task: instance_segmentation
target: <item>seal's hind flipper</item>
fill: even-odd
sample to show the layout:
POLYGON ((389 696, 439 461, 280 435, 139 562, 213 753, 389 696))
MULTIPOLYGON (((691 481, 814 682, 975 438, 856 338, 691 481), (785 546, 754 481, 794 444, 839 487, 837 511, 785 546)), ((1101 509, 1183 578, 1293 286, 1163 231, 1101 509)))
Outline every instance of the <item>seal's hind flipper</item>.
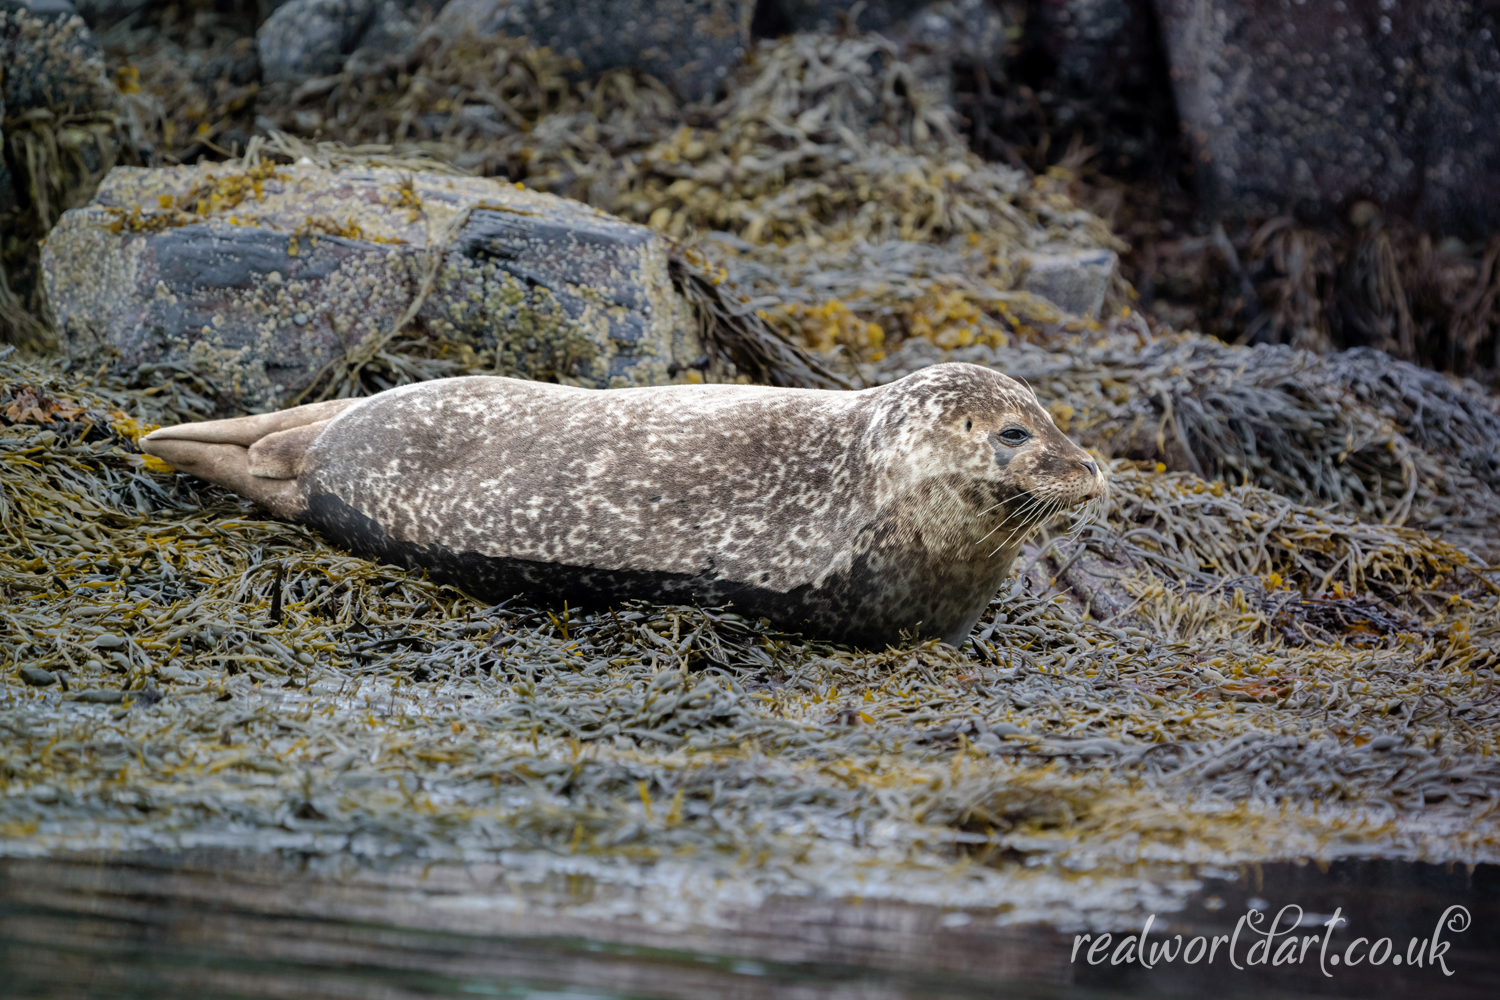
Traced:
POLYGON ((179 469, 225 487, 264 506, 279 516, 293 518, 301 511, 302 499, 295 479, 302 457, 312 442, 332 418, 363 400, 345 399, 310 404, 268 414, 179 425, 157 430, 140 440, 142 450, 165 461, 179 469))
POLYGON ((249 470, 249 450, 241 445, 170 439, 146 442, 143 438, 143 450, 162 459, 178 469, 224 487, 265 507, 278 516, 295 519, 303 504, 298 484, 292 479, 274 479, 255 476, 249 470))
POLYGON ((341 399, 309 404, 275 412, 244 417, 184 424, 159 429, 142 439, 143 444, 166 440, 180 440, 209 443, 233 444, 248 448, 266 436, 282 431, 328 420, 364 400, 360 399, 341 399))

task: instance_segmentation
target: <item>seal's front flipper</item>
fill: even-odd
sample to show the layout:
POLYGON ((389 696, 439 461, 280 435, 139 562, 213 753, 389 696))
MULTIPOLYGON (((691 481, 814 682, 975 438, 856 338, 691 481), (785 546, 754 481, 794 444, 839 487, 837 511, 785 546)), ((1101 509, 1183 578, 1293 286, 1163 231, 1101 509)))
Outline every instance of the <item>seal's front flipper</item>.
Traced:
POLYGON ((309 447, 330 421, 325 420, 275 432, 256 441, 248 450, 248 470, 251 476, 267 479, 287 480, 295 479, 301 470, 303 457, 309 447))

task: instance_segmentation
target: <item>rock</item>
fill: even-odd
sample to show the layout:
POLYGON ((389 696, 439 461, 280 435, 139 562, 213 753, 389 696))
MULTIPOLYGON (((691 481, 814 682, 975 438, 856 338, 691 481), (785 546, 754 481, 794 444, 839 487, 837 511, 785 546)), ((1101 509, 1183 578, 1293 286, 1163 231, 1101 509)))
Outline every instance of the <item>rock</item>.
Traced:
POLYGON ((478 353, 494 372, 598 388, 728 377, 704 348, 694 310, 672 283, 667 242, 651 231, 572 201, 488 179, 368 168, 323 169, 305 161, 285 168, 220 166, 113 170, 90 205, 65 214, 46 242, 42 259, 47 291, 66 345, 75 357, 111 350, 127 365, 179 364, 210 378, 225 394, 218 411, 265 410, 288 404, 341 360, 387 340, 427 280, 429 289, 407 329, 478 353))
POLYGON ((1324 221, 1359 200, 1373 200, 1423 226, 1463 237, 1486 238, 1500 223, 1500 50, 1497 46, 1500 13, 1493 4, 1462 0, 1432 0, 1422 3, 1376 0, 1288 3, 1277 0, 1156 0, 1182 125, 1194 148, 1201 187, 1212 211, 1227 220, 1269 216, 1294 210, 1309 221, 1324 221))
POLYGON ((104 60, 95 38, 70 4, 56 0, 0 0, 0 157, 0 339, 42 350, 54 345, 42 319, 46 305, 41 300, 35 247, 61 209, 86 199, 105 163, 120 153, 119 136, 108 115, 120 95, 106 78, 104 60))
POLYGON ((387 55, 401 56, 417 37, 417 23, 423 12, 433 12, 439 0, 292 0, 275 8, 258 31, 257 44, 265 82, 294 84, 309 78, 338 74, 352 57, 363 56, 377 63, 387 55))
POLYGON ((1003 17, 987 0, 942 0, 925 5, 909 17, 899 37, 906 49, 921 48, 937 51, 963 54, 975 61, 991 61, 1000 56, 1006 42, 1003 17))
POLYGON ((259 22, 264 23, 277 10, 286 5, 289 0, 259 0, 257 7, 259 14, 259 22))
POLYGON ((1054 253, 1035 253, 1022 255, 1027 264, 1027 272, 1021 286, 1023 290, 1047 299, 1066 312, 1088 319, 1097 319, 1118 266, 1118 256, 1111 250, 1070 250, 1054 253))
POLYGON ((208 93, 214 93, 215 84, 221 81, 232 87, 243 87, 260 80, 262 76, 258 50, 254 38, 242 37, 203 61, 193 74, 193 79, 208 93))
POLYGON ((73 5, 78 13, 90 27, 95 29, 112 26, 142 13, 157 4, 157 0, 77 0, 73 5))
POLYGON ((778 37, 782 35, 808 31, 835 32, 847 27, 857 31, 887 32, 906 23, 928 4, 928 0, 876 0, 872 3, 865 0, 761 0, 756 6, 753 25, 757 37, 778 37))
POLYGON ((1150 0, 1050 0, 1037 5, 1034 17, 1028 21, 1029 43, 1055 63, 1056 84, 1071 91, 1104 97, 1125 87, 1139 88, 1146 83, 1157 48, 1150 0))
POLYGON ((28 4, 12 0, 0 0, 0 100, 6 116, 13 118, 32 110, 47 110, 57 113, 84 113, 112 106, 118 94, 106 78, 104 59, 94 36, 70 4, 57 0, 32 0, 28 4))
POLYGON ((757 38, 774 38, 798 32, 836 33, 846 26, 857 32, 877 32, 897 43, 901 59, 912 65, 919 77, 933 79, 951 74, 956 67, 981 68, 994 80, 1002 70, 1005 44, 1005 23, 998 9, 987 0, 884 0, 875 4, 847 0, 761 0, 756 5, 750 32, 757 38))
POLYGON ((126 692, 115 689, 91 689, 78 692, 71 700, 96 704, 117 704, 125 701, 127 696, 126 692))
POLYGON ((6 223, 5 228, 8 232, 16 225, 8 218, 19 210, 20 204, 15 187, 14 179, 2 154, 5 147, 5 132, 3 126, 5 115, 5 102, 0 98, 0 220, 6 223))
POLYGON ((57 676, 51 672, 41 668, 29 666, 22 666, 19 671, 19 675, 25 683, 32 686, 43 687, 49 686, 57 682, 57 676))
POLYGON ((633 69, 662 79, 684 102, 713 100, 721 82, 746 54, 753 0, 521 0, 449 0, 438 22, 450 30, 465 26, 479 33, 529 38, 532 44, 578 60, 581 72, 588 78, 613 69, 633 69))
MULTIPOLYGON (((591 77, 614 69, 633 69, 659 77, 687 101, 713 99, 721 81, 744 57, 748 35, 749 0, 597 0, 587 3, 552 0, 449 0, 441 9, 437 28, 450 34, 469 29, 478 34, 528 38, 532 44, 577 60, 581 74, 591 77)), ((339 72, 350 58, 376 59, 406 53, 417 38, 417 25, 423 13, 436 11, 440 0, 290 0, 272 12, 259 32, 258 42, 266 83, 294 83, 339 72)))

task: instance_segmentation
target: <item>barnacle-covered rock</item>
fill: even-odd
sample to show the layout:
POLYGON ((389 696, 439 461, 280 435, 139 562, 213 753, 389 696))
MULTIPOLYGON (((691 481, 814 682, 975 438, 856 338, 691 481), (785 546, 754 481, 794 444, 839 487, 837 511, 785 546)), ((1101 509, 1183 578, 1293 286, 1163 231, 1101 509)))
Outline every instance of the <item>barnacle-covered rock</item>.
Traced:
POLYGON ((664 80, 684 101, 711 100, 725 76, 738 65, 747 50, 749 21, 755 4, 749 0, 544 0, 448 0, 439 23, 451 29, 469 28, 481 33, 530 38, 530 43, 577 61, 583 74, 590 77, 613 69, 634 69, 664 80))
POLYGON ((34 110, 66 110, 77 114, 110 106, 117 96, 105 77, 105 65, 99 46, 83 20, 65 0, 0 0, 0 83, 0 103, 8 117, 34 110))
POLYGON ((1480 237, 1500 226, 1500 195, 1493 182, 1500 163, 1500 96, 1495 83, 1500 61, 1500 22, 1493 5, 1464 0, 1434 0, 1421 4, 1373 0, 1288 5, 1277 0, 1156 0, 1184 131, 1194 145, 1208 194, 1225 217, 1267 216, 1295 209, 1305 217, 1341 210, 1353 199, 1372 199, 1437 229, 1480 237))
POLYGON ((307 163, 281 168, 265 164, 114 170, 90 205, 66 214, 49 237, 42 256, 47 289, 63 337, 74 356, 114 350, 125 364, 185 365, 226 390, 219 410, 276 408, 313 389, 324 392, 341 367, 372 359, 403 330, 497 373, 596 387, 653 384, 719 374, 707 361, 692 309, 671 283, 667 242, 650 231, 574 202, 486 179, 371 168, 326 169, 307 163))

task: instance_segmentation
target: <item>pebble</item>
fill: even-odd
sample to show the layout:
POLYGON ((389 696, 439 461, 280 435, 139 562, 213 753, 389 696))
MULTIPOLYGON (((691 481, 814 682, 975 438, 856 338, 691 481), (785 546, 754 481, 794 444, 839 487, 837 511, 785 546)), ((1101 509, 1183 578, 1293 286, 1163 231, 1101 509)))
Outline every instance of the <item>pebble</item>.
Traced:
POLYGON ((54 684, 57 680, 56 675, 44 669, 30 666, 22 666, 19 672, 21 678, 28 684, 33 686, 44 687, 54 684))
POLYGON ((78 692, 73 700, 90 703, 111 704, 122 702, 126 696, 126 692, 116 689, 93 689, 78 692))

